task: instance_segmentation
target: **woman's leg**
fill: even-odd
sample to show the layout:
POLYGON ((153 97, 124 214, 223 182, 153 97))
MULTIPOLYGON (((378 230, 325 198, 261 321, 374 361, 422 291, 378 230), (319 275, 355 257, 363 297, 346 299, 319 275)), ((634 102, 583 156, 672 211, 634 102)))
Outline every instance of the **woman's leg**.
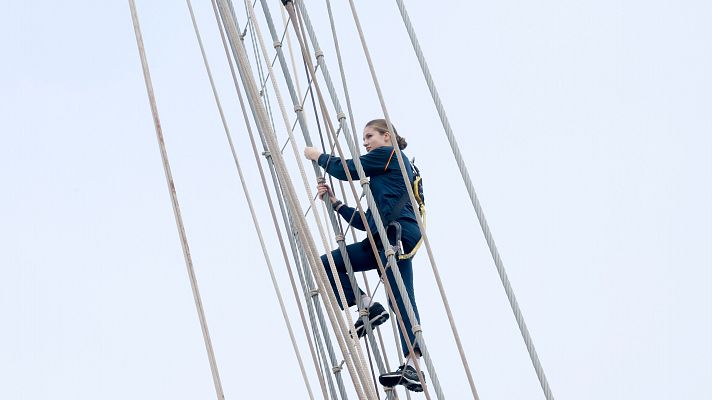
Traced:
MULTIPOLYGON (((415 335, 412 330, 412 325, 420 320, 418 311, 415 299, 413 283, 413 268, 411 259, 398 260, 398 268, 416 317, 418 321, 411 322, 407 314, 405 305, 397 287, 394 275, 390 268, 387 271, 388 282, 394 293, 400 314, 403 319, 407 335, 418 355, 419 349, 415 340, 415 335)), ((405 341, 404 334, 400 328, 400 324, 397 324, 399 331, 404 357, 408 358, 409 350, 405 341)), ((384 266, 386 262, 386 257, 381 253, 384 266)), ((393 305, 389 297, 389 306, 394 309, 393 305)))
MULTIPOLYGON (((350 244, 345 247, 354 272, 366 271, 377 267, 377 262, 370 248, 365 248, 363 242, 350 244)), ((354 290, 359 290, 362 295, 363 293, 359 287, 353 288, 346 272, 346 267, 340 250, 336 249, 331 252, 345 296, 347 302, 349 307, 356 304, 356 298, 354 290)), ((338 289, 334 278, 326 255, 322 255, 321 260, 324 268, 328 276, 334 293, 341 308, 344 308, 338 293, 338 289)))

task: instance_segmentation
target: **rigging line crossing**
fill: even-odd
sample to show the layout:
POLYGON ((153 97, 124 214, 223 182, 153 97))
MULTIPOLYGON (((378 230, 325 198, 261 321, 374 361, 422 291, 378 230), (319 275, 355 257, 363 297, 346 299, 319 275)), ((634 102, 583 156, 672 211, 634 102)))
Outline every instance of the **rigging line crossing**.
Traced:
MULTIPOLYGON (((246 35, 248 28, 252 28, 251 27, 252 20, 248 15, 246 25, 243 31, 242 30, 241 38, 244 38, 246 35)), ((236 16, 233 10, 233 16, 236 20, 237 19, 236 16)), ((257 0, 254 1, 253 6, 256 4, 257 0)))
MULTIPOLYGON (((356 133, 356 126, 354 120, 354 114, 352 108, 342 59, 330 1, 325 1, 327 7, 332 35, 334 42, 346 103, 351 125, 354 129, 353 133, 354 137, 354 143, 358 143, 359 139, 356 133)), ((303 10, 307 26, 313 46, 320 51, 315 35, 312 34, 312 30, 305 10, 303 10)), ((337 96, 335 96, 334 91, 330 90, 331 97, 338 114, 341 112, 337 96)), ((369 287, 369 282, 365 272, 361 272, 365 284, 367 293, 373 298, 372 294, 369 287)), ((381 347, 385 349, 383 338, 380 328, 377 331, 381 347)), ((326 68, 324 68, 324 73, 327 84, 332 86, 330 77, 326 68)), ((343 185, 341 185, 342 194, 345 204, 349 205, 347 196, 343 185)), ((343 129, 348 135, 348 124, 340 122, 339 130, 343 129)), ((384 359, 387 369, 391 370, 387 355, 384 351, 384 359)), ((355 146, 356 152, 355 157, 360 157, 359 147, 355 146)), ((354 230, 351 230, 353 241, 356 242, 357 240, 354 230)), ((398 336, 394 334, 394 339, 397 344, 399 340, 398 336)), ((300 2, 300 9, 304 8, 300 2)), ((281 9, 283 16, 285 9, 281 9)), ((411 394, 407 393, 409 400, 411 394)), ((400 346, 396 346, 400 352, 400 346)), ((331 153, 334 152, 332 147, 331 153)), ((322 62, 324 57, 321 57, 322 62)), ((319 64, 315 67, 318 68, 319 64)))
MULTIPOLYGON (((266 248, 259 223, 255 214, 250 194, 246 184, 229 129, 205 52, 202 40, 190 0, 186 0, 193 26, 216 104, 240 179, 243 189, 265 258, 272 282, 292 344, 308 393, 313 398, 312 390, 306 372, 300 351, 295 339, 291 323, 288 317, 280 289, 275 277, 271 261, 266 248)), ((267 197, 272 218, 289 276, 290 280, 300 313, 301 320, 306 337, 310 335, 291 270, 289 260, 271 199, 262 168, 258 163, 259 168, 264 190, 267 197)), ((327 397, 327 391, 324 378, 321 374, 315 350, 309 341, 310 351, 324 396, 327 397)), ((255 154, 255 158, 259 161, 259 157, 255 154)))
MULTIPOLYGON (((345 236, 341 233, 341 229, 334 228, 338 244, 343 257, 347 276, 352 286, 356 286, 357 282, 347 253, 345 247, 345 236)), ((301 19, 298 13, 296 19, 293 15, 295 9, 292 7, 289 11, 295 23, 293 26, 300 44, 303 57, 308 63, 306 70, 311 72, 312 66, 307 54, 309 53, 302 37, 305 37, 301 19), (296 22, 299 22, 300 30, 298 29, 296 22)), ((378 343, 373 336, 373 332, 367 329, 367 334, 372 340, 369 342, 373 348, 374 357, 381 374, 386 372, 384 364, 378 347, 378 343)), ((330 122, 328 113, 324 107, 324 104, 315 75, 311 77, 314 82, 314 87, 318 94, 322 113, 326 122, 328 132, 333 135, 333 127, 330 122)), ((370 322, 365 313, 361 311, 360 318, 366 327, 370 327, 370 322)), ((357 304, 360 304, 362 293, 358 290, 355 294, 357 304)), ((323 179, 320 174, 322 170, 315 168, 319 179, 323 179)), ((324 53, 317 51, 317 58, 322 58, 324 53)), ((386 390, 387 398, 391 398, 392 392, 386 390)), ((333 142, 338 145, 338 138, 334 138, 333 142)), ((338 289, 341 290, 340 283, 338 283, 338 289)), ((377 259, 377 253, 374 253, 377 259)), ((334 279, 338 282, 340 280, 334 279)))
MULTIPOLYGON (((353 129, 354 139, 354 143, 358 143, 359 139, 356 135, 356 126, 354 120, 354 115, 348 90, 346 77, 337 34, 336 31, 330 0, 325 0, 329 18, 331 30, 338 62, 341 79, 350 122, 353 129)), ((360 156, 360 152, 359 152, 354 156, 360 156)), ((357 145, 355 149, 359 149, 357 145)))
MULTIPOLYGON (((348 126, 345 122, 338 99, 325 63, 323 53, 320 48, 309 19, 308 14, 302 3, 299 1, 298 6, 305 23, 308 32, 314 48, 316 49, 315 53, 321 55, 317 58, 318 62, 315 68, 315 70, 321 66, 323 75, 327 84, 331 98, 339 118, 339 130, 343 128, 348 142, 349 137, 348 132, 348 126)), ((382 348, 385 348, 383 344, 383 338, 380 330, 377 330, 382 348)), ((362 275, 366 285, 367 291, 369 291, 367 278, 364 271, 362 275)), ((387 357, 384 352, 384 357, 387 368, 390 369, 387 357)), ((354 242, 356 241, 355 231, 351 230, 354 242)), ((361 156, 356 145, 356 157, 361 156)), ((345 204, 348 204, 348 196, 344 195, 345 204)), ((394 336, 395 343, 399 342, 398 337, 394 336)), ((353 116, 351 113, 350 117, 353 127, 353 116)), ((347 103, 350 103, 350 101, 347 93, 347 103)), ((344 76, 342 68, 342 78, 344 76)), ((355 143, 359 140, 355 138, 355 143)), ((354 131, 354 137, 356 137, 354 131)))
MULTIPOLYGON (((359 158, 354 158, 353 160, 367 199, 369 206, 373 212, 374 220, 384 248, 387 254, 388 266, 392 269, 398 290, 402 293, 407 293, 397 265, 394 253, 387 240, 387 236, 372 194, 369 187, 369 181, 366 179, 359 158)), ((419 325, 415 325, 413 331, 417 339, 428 366, 432 368, 422 334, 422 330, 419 325)), ((343 152, 337 142, 337 149, 341 157, 341 161, 353 193, 357 198, 356 190, 350 173, 345 164, 343 152)), ((419 321, 415 317, 412 305, 408 296, 404 296, 403 301, 410 321, 419 321)), ((313 78, 323 114, 328 115, 326 107, 317 81, 313 78)), ((311 64, 311 59, 305 50, 304 41, 298 31, 297 36, 300 43, 303 58, 311 64)), ((292 0, 284 0, 287 10, 294 20, 295 7, 292 0)), ((374 254, 378 254, 374 240, 368 226, 366 230, 374 254)), ((385 283, 386 291, 391 299, 395 304, 395 298, 389 284, 385 283)), ((403 321, 397 307, 395 312, 398 317, 401 328, 405 331, 403 321)), ((437 392, 441 395, 436 375, 431 372, 437 392)), ((375 257, 381 272, 386 274, 379 257, 375 257)), ((413 344, 408 339, 404 340, 412 353, 413 344)), ((427 385, 423 384, 424 395, 429 398, 427 385)), ((363 212, 359 205, 360 214, 363 222, 367 225, 363 212)), ((416 370, 420 373, 417 359, 415 363, 416 370)), ((328 125, 330 134, 334 131, 332 126, 328 125)), ((323 63, 323 56, 316 58, 323 63)), ((324 119, 330 123, 330 118, 324 119)), ((349 140, 349 146, 354 146, 349 140)), ((293 26, 296 31, 296 22, 293 26)), ((306 36, 302 31, 302 35, 306 36)))
MULTIPOLYGON (((353 381, 359 397, 364 398, 364 393, 361 383, 365 385, 368 394, 373 393, 373 388, 369 388, 367 380, 363 379, 362 368, 356 368, 355 364, 360 362, 358 354, 345 351, 347 346, 354 346, 353 341, 346 337, 348 331, 337 310, 336 300, 332 293, 325 289, 328 282, 324 270, 317 267, 318 259, 314 241, 303 217, 300 205, 295 196, 294 187, 281 155, 277 153, 278 149, 275 140, 274 133, 270 130, 265 111, 259 101, 254 80, 250 80, 251 74, 244 48, 239 46, 240 42, 236 30, 236 22, 227 11, 227 0, 220 0, 221 16, 226 19, 224 25, 228 30, 230 42, 237 59, 241 77, 249 93, 248 100, 255 115, 259 132, 265 133, 264 137, 274 157, 277 174, 283 183, 288 204, 296 210, 297 233, 301 236, 309 261, 309 266, 318 274, 319 278, 317 282, 322 293, 326 293, 328 298, 330 320, 336 331, 342 333, 336 336, 343 353, 353 357, 345 357, 346 364, 352 378, 358 377, 360 379, 353 381)), ((298 166, 308 194, 312 191, 306 181, 303 165, 298 158, 298 166)), ((324 232, 317 217, 316 221, 323 244, 326 245, 324 232)), ((329 263, 333 265, 333 258, 329 263)))
MULTIPOLYGON (((239 87, 228 45, 216 2, 217 1, 213 0, 212 3, 214 15, 216 20, 232 77, 238 97, 253 149, 256 153, 256 148, 253 134, 246 113, 244 102, 239 87)), ((321 327, 324 334, 323 338, 333 364, 336 364, 335 356, 328 333, 327 335, 326 323, 320 305, 316 297, 309 295, 313 303, 321 327)), ((290 244, 295 257, 295 262, 301 280, 302 275, 299 263, 300 258, 297 253, 301 254, 301 259, 304 265, 308 265, 307 256, 303 247, 298 245, 298 252, 295 248, 294 238, 290 235, 290 244)), ((282 192, 279 187, 279 182, 273 162, 270 156, 268 162, 277 194, 282 192)), ((332 368, 335 378, 336 376, 338 386, 344 400, 347 398, 343 381, 340 372, 332 368)), ((280 205, 280 209, 285 220, 285 226, 289 227, 293 225, 288 221, 285 212, 285 205, 281 196, 277 196, 280 205)), ((310 277, 309 268, 306 268, 303 275, 307 277, 306 284, 309 288, 313 284, 310 277)), ((308 301, 308 309, 313 322, 313 312, 308 301)), ((267 154, 267 146, 262 136, 260 136, 267 154)), ((295 235, 297 231, 294 228, 287 229, 295 235)), ((330 387, 331 387, 331 375, 328 375, 330 387)), ((316 336, 318 331, 315 327, 314 331, 316 336)), ((305 294, 312 290, 305 290, 305 294)), ((304 288, 304 282, 302 279, 302 284, 304 288)))
MULTIPOLYGON (((368 182, 363 176, 363 171, 360 167, 360 163, 357 158, 354 158, 354 162, 357 168, 358 173, 367 195, 367 201, 369 201, 369 205, 373 204, 372 208, 376 225, 381 237, 384 248, 388 248, 389 244, 385 238, 385 228, 380 220, 380 216, 375 205, 373 197, 368 187, 368 182)), ((421 352, 425 359, 426 364, 431 372, 431 377, 437 394, 442 397, 442 392, 436 375, 433 369, 432 361, 427 351, 420 326, 416 324, 417 328, 412 329, 420 345, 421 352)), ((398 270, 394 254, 389 254, 388 259, 388 265, 392 270, 396 281, 396 285, 401 292, 405 294, 405 286, 400 275, 400 271, 398 270)), ((418 321, 415 317, 412 305, 408 297, 404 297, 404 304, 406 307, 406 311, 411 321, 418 321)), ((417 359, 414 359, 416 371, 420 372, 417 359)), ((426 397, 429 397, 428 392, 427 385, 423 385, 426 397)), ((328 113, 325 108, 322 102, 322 112, 328 113)), ((320 86, 316 85, 317 93, 320 86)), ((348 171, 346 175, 350 177, 348 171)), ((371 244, 375 249, 375 244, 371 244)), ((380 269, 383 266, 379 265, 380 269)), ((292 4, 291 2, 286 4, 292 4)), ((350 182, 353 187, 353 183, 350 182)))
MULTIPOLYGON (((268 12, 265 12, 268 24, 269 27, 274 39, 274 33, 275 31, 269 15, 268 12)), ((287 79, 288 86, 290 86, 290 94, 294 98, 294 94, 291 90, 289 74, 286 70, 284 74, 287 79)), ((305 139, 308 143, 308 135, 306 135, 306 131, 304 131, 305 135, 305 139)), ((285 63, 281 61, 281 64, 285 70, 285 63)), ((264 6, 264 1, 263 3, 263 10, 267 11, 266 10, 264 6)), ((337 235, 339 230, 335 228, 337 235)), ((315 172, 319 171, 321 170, 319 170, 315 168, 315 172)), ((294 18, 291 19, 294 20, 294 18)), ((282 58, 279 59, 282 60, 282 58)), ((281 53, 280 56, 281 58, 281 53)), ((348 265, 347 268, 348 270, 348 265)))
MULTIPOLYGON (((252 19, 249 13, 248 8, 249 0, 244 0, 245 12, 246 16, 247 16, 249 29, 251 34, 250 37, 252 46, 252 50, 255 58, 255 68, 257 71, 260 81, 265 80, 265 76, 262 58, 259 56, 259 52, 257 42, 255 35, 255 26, 258 25, 256 18, 254 19, 255 23, 250 25, 249 22, 252 19)), ((258 92, 260 97, 264 104, 264 107, 268 114, 272 130, 276 132, 273 113, 269 98, 269 93, 261 89, 258 92)), ((265 53, 264 63, 267 63, 268 57, 265 53)))
MULTIPOLYGON (((287 44, 290 60, 292 66, 292 70, 296 72, 297 70, 290 36, 287 36, 287 44)), ((287 17, 285 12, 283 8, 279 6, 281 18, 282 17, 283 24, 287 29, 287 17)), ((299 76, 295 76, 295 80, 297 97, 301 97, 301 89, 298 77, 299 76)))
MULTIPOLYGON (((266 85, 269 80, 269 74, 266 75, 260 87, 260 93, 262 93, 265 88, 266 85)), ((279 43, 283 43, 284 40, 287 32, 288 31, 288 27, 291 20, 288 20, 284 30, 283 34, 279 43)), ((270 64, 273 68, 277 58, 277 54, 275 54, 270 64)))
MULTIPOLYGON (((369 206, 374 211, 374 219, 385 249, 389 246, 386 240, 382 239, 385 237, 385 231, 372 195, 368 186, 368 181, 364 177, 359 158, 355 156, 354 161, 361 183, 364 188, 369 206)), ((422 336, 422 329, 418 326, 417 332, 414 328, 414 332, 419 343, 422 343, 421 349, 427 365, 430 369, 438 395, 443 393, 437 390, 439 384, 437 380, 437 376, 433 374, 432 367, 433 367, 422 336)), ((338 112, 338 100, 326 66, 322 65, 321 69, 326 81, 332 100, 337 107, 338 112)), ((394 268, 393 270, 397 288, 403 293, 405 292, 404 285, 401 277, 398 268, 394 268)), ((414 317, 414 313, 408 297, 404 297, 404 305, 411 321, 418 321, 414 317)), ((300 9, 304 18, 307 28, 311 25, 305 8, 301 2, 299 2, 300 9)), ((370 229, 366 228, 373 251, 376 252, 376 247, 371 234, 370 229)), ((357 154, 358 150, 354 151, 354 144, 350 141, 350 137, 346 134, 347 142, 352 150, 352 154, 357 154)), ((392 255, 388 257, 388 266, 396 265, 395 257, 392 255)), ((316 39, 312 29, 308 29, 310 37, 317 48, 316 39)), ((294 7, 293 2, 287 1, 287 9, 291 13, 294 7)), ((389 284, 385 284, 386 290, 389 296, 392 296, 392 291, 389 284)), ((349 173, 347 173, 352 190, 355 194, 355 189, 349 173)), ((395 313, 399 318, 399 324, 403 324, 398 310, 396 309, 395 313)), ((405 340, 411 352, 412 350, 412 344, 409 340, 405 340)), ((427 385, 424 385, 425 396, 429 398, 427 385)), ((317 58, 319 64, 323 63, 323 56, 317 58)), ((383 266, 377 257, 379 267, 383 272, 383 266)), ((304 51, 303 45, 302 48, 303 55, 305 59, 309 59, 304 51)), ((415 364, 416 370, 421 373, 417 362, 415 364)), ((319 90, 318 85, 315 85, 318 94, 319 90)), ((340 120, 345 119, 342 113, 340 120)), ((324 107, 323 112, 328 113, 324 107)), ((364 212, 359 208, 360 213, 364 212)), ((340 147, 338 148, 341 153, 340 147)))
POLYGON ((509 301, 524 340, 536 373, 547 400, 553 400, 554 397, 525 322, 509 280, 500 255, 491 232, 458 145, 443 106, 438 92, 413 27, 412 23, 402 0, 396 0, 396 2, 419 63, 437 110, 447 138, 474 208, 478 219, 509 301))
MULTIPOLYGON (((360 40, 379 99, 389 130, 394 132, 389 116, 375 72, 359 19, 353 0, 349 0, 350 9, 358 32, 360 40)), ((421 343, 421 353, 430 374, 433 386, 439 399, 444 399, 444 394, 440 385, 438 377, 428 350, 424 343, 421 343)), ((415 204, 412 188, 405 169, 399 147, 393 146, 395 151, 404 181, 406 189, 411 200, 411 204, 415 204)), ((437 272, 436 266, 429 247, 426 233, 419 214, 415 213, 416 218, 431 261, 434 271, 437 272)), ((412 306, 407 302, 407 309, 409 317, 411 316, 412 306)), ((398 270, 394 270, 394 274, 398 275, 397 282, 399 286, 402 282, 400 279, 398 270)), ((416 358, 414 363, 417 371, 420 375, 419 363, 416 358)), ((417 332, 416 335, 420 343, 422 336, 422 332, 417 332)), ((477 398, 476 391, 472 394, 477 398)), ((417 317, 412 319, 417 321, 417 317)), ((438 276, 436 272, 436 281, 438 276)), ((418 208, 414 206, 414 210, 418 208)))
MULTIPOLYGON (((276 81, 274 74, 271 74, 271 78, 281 113, 286 127, 289 128, 289 119, 286 113, 286 109, 283 103, 279 88, 276 81)), ((266 58, 268 54, 259 26, 255 24, 254 26, 257 39, 262 50, 262 55, 266 58)), ((334 265, 330 263, 332 273, 339 289, 339 295, 342 304, 347 304, 343 291, 340 286, 339 280, 334 265)), ((337 241, 339 244, 339 248, 345 260, 348 258, 343 240, 337 241)), ((334 213, 328 213, 336 234, 339 234, 338 225, 334 223, 335 219, 334 213)), ((357 356, 361 359, 361 350, 360 343, 357 339, 354 344, 358 352, 357 356)), ((300 155, 296 148, 294 142, 292 144, 296 158, 301 162, 300 155)), ((280 65, 286 66, 284 62, 280 47, 278 51, 280 55, 280 65)), ((349 313, 347 311, 346 316, 350 326, 352 326, 353 322, 349 313)), ((251 16, 255 19, 254 10, 251 6, 248 10, 251 16)), ((316 210, 314 210, 314 215, 317 221, 319 221, 316 210)), ((307 186, 306 175, 303 176, 304 182, 307 186)), ((263 6, 263 11, 267 14, 268 10, 263 6)), ((346 262, 347 270, 350 266, 350 262, 346 262)), ((296 27, 296 20, 294 20, 293 27, 296 27)), ((329 245, 325 240, 324 245, 329 245)), ((308 137, 305 132, 305 139, 308 137)), ((286 76, 289 71, 285 71, 286 76)), ((378 350, 374 348, 374 353, 378 350)), ((315 164, 315 170, 318 168, 315 164)), ((312 204, 315 202, 312 198, 312 204)), ((329 257, 332 254, 328 253, 329 257)))
MULTIPOLYGON (((222 28, 221 27, 220 31, 231 72, 231 73, 244 115, 245 114, 244 103, 240 92, 231 58, 222 28)), ((311 297, 323 332, 327 332, 325 322, 320 304, 315 297, 311 297)), ((277 194, 283 192, 279 187, 278 178, 271 157, 267 159, 270 169, 277 194)), ((346 398, 345 389, 341 376, 340 371, 332 368, 344 400, 346 398)), ((324 334, 324 341, 326 345, 333 363, 335 363, 333 349, 328 334, 324 334)), ((307 256, 305 253, 304 247, 298 246, 302 258, 302 262, 306 265, 308 265, 307 256)), ((219 28, 221 25, 219 14, 214 1, 213 3, 214 11, 219 28)), ((309 272, 309 268, 305 268, 305 275, 308 278, 307 285, 312 285, 309 272)), ((283 216, 284 218, 284 205, 282 201, 282 197, 278 196, 283 216)), ((251 142, 255 141, 248 123, 248 131, 250 135, 251 142)), ((262 135, 260 135, 267 154, 267 146, 262 135)), ((291 228, 291 232, 298 232, 299 229, 291 228)), ((294 245, 294 241, 290 235, 290 244, 294 245)), ((293 224, 285 222, 286 225, 290 226, 293 224)), ((298 262, 296 262, 299 271, 300 271, 298 262)), ((295 257, 295 262, 299 259, 295 257)), ((328 308, 326 312, 330 312, 328 308)), ((245 118, 246 122, 249 119, 245 118)))
MULTIPOLYGON (((430 245, 421 216, 416 213, 416 218, 426 247, 433 271, 448 317, 451 327, 462 362, 468 377, 468 381, 474 398, 479 399, 464 352, 449 304, 430 245)), ((349 0, 350 7, 352 12, 364 53, 368 63, 371 74, 388 127, 392 130, 392 126, 385 103, 370 55, 354 4, 353 0, 349 0)), ((412 188, 408 184, 408 179, 405 167, 400 153, 400 149, 395 146, 398 161, 408 194, 410 200, 412 205, 418 204, 415 200, 412 188)), ((429 362, 429 358, 425 358, 426 364, 429 362)))
POLYGON ((166 179, 183 252, 190 283, 199 319, 210 366, 217 399, 224 400, 224 394, 206 319, 191 256, 184 225, 181 214, 166 148, 157 108, 156 101, 138 18, 135 1, 129 0, 129 5, 146 87, 162 160, 166 179))
MULTIPOLYGON (((242 111, 249 135, 253 148, 253 152, 256 152, 256 147, 254 143, 254 138, 247 117, 243 99, 237 83, 237 80, 225 37, 216 3, 212 0, 213 9, 223 45, 230 69, 231 73, 242 111)), ((324 340, 333 359, 333 350, 328 335, 324 335, 324 340)), ((343 383, 339 374, 335 374, 342 393, 345 393, 343 383)), ((324 325, 324 320, 319 308, 317 309, 317 314, 319 317, 323 329, 324 325)), ((273 176, 273 182, 277 180, 274 174, 274 169, 270 159, 268 163, 273 176)), ((280 206, 282 207, 281 197, 277 196, 280 201, 280 206)), ((314 329, 315 336, 319 330, 314 329)), ((296 257, 294 262, 298 264, 298 260, 296 257)), ((332 386, 331 379, 330 377, 329 382, 330 386, 332 386)), ((311 307, 308 307, 309 311, 311 316, 311 307)), ((294 243, 293 242, 290 235, 290 243, 294 243)), ((284 216, 283 208, 281 208, 283 216, 284 216)), ((258 168, 262 165, 258 163, 258 168)), ((323 332, 327 332, 324 328, 323 332)), ((345 398, 343 394, 341 398, 345 398)))

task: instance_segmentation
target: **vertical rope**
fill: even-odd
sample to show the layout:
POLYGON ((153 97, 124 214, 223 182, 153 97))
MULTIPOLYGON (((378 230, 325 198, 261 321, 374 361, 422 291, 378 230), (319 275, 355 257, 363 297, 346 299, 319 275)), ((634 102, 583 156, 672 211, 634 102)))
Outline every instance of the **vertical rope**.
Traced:
POLYGON ((164 140, 148 65, 135 4, 135 0, 129 0, 130 9, 146 87, 159 146, 166 179, 182 247, 188 274, 208 356, 217 398, 219 400, 224 400, 224 394, 214 353, 195 273, 185 230, 182 218, 169 162, 164 140))

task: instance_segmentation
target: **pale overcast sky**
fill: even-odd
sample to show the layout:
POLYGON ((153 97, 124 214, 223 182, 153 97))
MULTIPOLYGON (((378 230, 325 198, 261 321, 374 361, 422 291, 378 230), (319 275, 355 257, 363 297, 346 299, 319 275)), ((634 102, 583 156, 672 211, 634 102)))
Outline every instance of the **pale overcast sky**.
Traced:
MULTIPOLYGON (((558 399, 712 399, 712 76, 712 3, 705 1, 622 1, 529 2, 411 1, 406 3, 553 391, 558 399)), ((215 394, 163 172, 127 2, 5 2, 0 18, 0 183, 0 241, 1 267, 0 394, 1 399, 211 399, 215 394)), ((185 2, 136 1, 169 156, 226 398, 307 398, 211 92, 185 2)), ((424 174, 428 204, 428 232, 481 399, 544 399, 394 2, 361 0, 357 5, 392 119, 424 174)), ((193 4, 247 180, 315 392, 318 386, 209 2, 197 1, 193 4)), ((451 399, 471 398, 425 251, 414 258, 417 297, 424 331, 445 394, 451 399)), ((382 116, 346 2, 333 2, 358 133, 366 121, 382 116)), ((340 76, 323 0, 307 4, 333 78, 340 76)), ((271 90, 280 141, 287 137, 271 90)), ((244 5, 236 2, 238 19, 245 26, 244 5)), ((288 146, 284 156, 294 166, 294 155, 288 146)), ((394 366, 395 346, 388 344, 389 358, 394 366)), ((271 0, 273 15, 278 16, 280 2, 271 0)), ((385 303, 382 287, 375 297, 385 303)), ((293 180, 302 187, 295 167, 293 180)))

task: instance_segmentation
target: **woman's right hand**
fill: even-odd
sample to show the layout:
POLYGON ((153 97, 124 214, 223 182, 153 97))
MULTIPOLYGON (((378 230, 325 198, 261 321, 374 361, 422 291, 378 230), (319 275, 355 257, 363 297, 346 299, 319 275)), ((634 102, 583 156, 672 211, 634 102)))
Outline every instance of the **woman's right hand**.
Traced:
POLYGON ((329 199, 332 203, 335 201, 335 197, 333 192, 329 186, 329 185, 325 183, 323 184, 319 184, 317 187, 318 193, 318 197, 322 199, 323 201, 327 201, 326 197, 325 199, 325 194, 328 194, 328 201, 329 199))

